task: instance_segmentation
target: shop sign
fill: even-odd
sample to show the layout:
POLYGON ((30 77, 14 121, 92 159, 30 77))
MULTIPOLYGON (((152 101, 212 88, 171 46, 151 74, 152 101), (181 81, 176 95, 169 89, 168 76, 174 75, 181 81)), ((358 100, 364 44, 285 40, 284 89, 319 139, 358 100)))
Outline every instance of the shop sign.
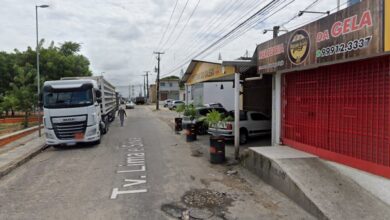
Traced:
MULTIPOLYGON (((258 72, 263 73, 272 72, 317 64, 358 57, 369 56, 382 52, 384 43, 383 36, 383 0, 364 0, 359 3, 288 33, 262 44, 258 45, 258 72)), ((390 37, 386 37, 386 43, 390 48, 390 37)), ((388 3, 390 0, 384 0, 388 3)))
POLYGON ((186 83, 189 85, 206 81, 213 80, 230 75, 234 75, 234 68, 232 67, 224 67, 223 69, 221 64, 213 63, 202 62, 198 62, 195 67, 193 71, 188 79, 186 83))
POLYGON ((385 35, 384 40, 385 38, 385 51, 390 51, 390 0, 385 0, 385 35))

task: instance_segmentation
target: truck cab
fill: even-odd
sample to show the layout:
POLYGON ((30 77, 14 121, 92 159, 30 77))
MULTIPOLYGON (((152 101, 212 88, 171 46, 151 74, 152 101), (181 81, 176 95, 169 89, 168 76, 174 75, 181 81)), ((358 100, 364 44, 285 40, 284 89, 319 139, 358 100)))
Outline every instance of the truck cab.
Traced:
POLYGON ((100 92, 96 81, 92 79, 80 79, 78 80, 69 80, 47 81, 44 83, 43 92, 43 98, 44 116, 43 120, 45 129, 46 140, 46 144, 55 146, 62 145, 73 145, 82 142, 100 142, 102 132, 102 128, 106 127, 102 121, 101 110, 101 92, 100 92))

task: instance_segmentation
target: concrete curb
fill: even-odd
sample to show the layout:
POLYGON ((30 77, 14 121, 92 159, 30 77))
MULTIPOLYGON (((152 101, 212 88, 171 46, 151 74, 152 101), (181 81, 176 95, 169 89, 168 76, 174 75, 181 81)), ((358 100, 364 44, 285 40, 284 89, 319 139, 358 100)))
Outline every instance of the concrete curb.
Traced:
MULTIPOLYGON (((38 130, 38 125, 25 129, 21 130, 8 134, 1 136, 0 137, 0 147, 1 147, 14 141, 18 139, 28 135, 37 130, 38 130)), ((43 128, 42 124, 41 127, 42 128, 43 128)))
POLYGON ((8 152, 6 152, 2 154, 0 154, 0 178, 1 178, 28 161, 34 157, 47 148, 47 145, 44 143, 40 143, 38 138, 35 142, 38 142, 36 143, 32 143, 32 146, 27 147, 27 149, 20 149, 25 147, 27 145, 22 145, 8 152))

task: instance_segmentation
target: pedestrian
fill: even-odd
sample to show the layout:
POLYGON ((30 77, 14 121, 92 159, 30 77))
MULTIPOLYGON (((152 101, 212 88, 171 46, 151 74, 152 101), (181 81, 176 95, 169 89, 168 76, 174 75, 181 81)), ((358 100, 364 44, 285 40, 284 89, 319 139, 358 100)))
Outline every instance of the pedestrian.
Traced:
POLYGON ((121 127, 123 127, 124 119, 125 115, 127 118, 126 112, 123 108, 122 106, 121 106, 118 111, 118 115, 120 119, 121 127))

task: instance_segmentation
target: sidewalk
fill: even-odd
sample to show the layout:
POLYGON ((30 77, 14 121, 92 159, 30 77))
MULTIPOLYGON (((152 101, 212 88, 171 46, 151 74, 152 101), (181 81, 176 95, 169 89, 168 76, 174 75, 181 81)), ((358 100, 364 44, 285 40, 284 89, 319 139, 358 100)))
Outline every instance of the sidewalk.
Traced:
MULTIPOLYGON (((302 152, 289 147, 272 147, 265 141, 256 142, 257 146, 240 146, 240 154, 242 159, 241 166, 230 167, 234 157, 234 148, 229 141, 225 148, 228 166, 241 174, 249 172, 260 178, 289 197, 299 205, 310 213, 320 219, 390 219, 390 180, 355 169, 335 163, 323 160, 313 155, 302 152)), ((197 136, 198 140, 190 143, 192 154, 209 159, 209 135, 197 136)), ((161 111, 158 115, 159 119, 165 122, 171 127, 173 132, 174 125, 173 118, 178 113, 161 111)), ((179 138, 186 139, 182 133, 179 138)))
POLYGON ((14 141, 0 148, 0 178, 7 174, 16 168, 36 155, 40 152, 45 149, 45 142, 44 135, 39 139, 37 132, 33 133, 28 135, 14 141))

